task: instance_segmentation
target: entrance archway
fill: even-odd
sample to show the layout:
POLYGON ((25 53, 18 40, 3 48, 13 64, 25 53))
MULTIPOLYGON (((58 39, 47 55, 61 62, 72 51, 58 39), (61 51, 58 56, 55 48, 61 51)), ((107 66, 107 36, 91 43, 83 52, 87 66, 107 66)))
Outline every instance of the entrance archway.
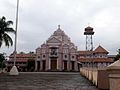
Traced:
POLYGON ((71 64, 72 68, 72 70, 74 70, 74 66, 75 62, 73 61, 71 61, 72 66, 71 64))
POLYGON ((54 70, 52 71, 57 70, 57 58, 51 58, 51 70, 54 70))
POLYGON ((47 61, 43 60, 43 68, 44 72, 46 68, 46 62, 47 61))
POLYGON ((64 69, 66 72, 67 68, 67 61, 64 61, 64 69))

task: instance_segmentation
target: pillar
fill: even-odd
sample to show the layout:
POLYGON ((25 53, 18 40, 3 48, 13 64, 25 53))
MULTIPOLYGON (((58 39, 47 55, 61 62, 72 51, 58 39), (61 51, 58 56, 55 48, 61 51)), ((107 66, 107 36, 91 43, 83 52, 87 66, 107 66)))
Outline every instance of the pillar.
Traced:
POLYGON ((120 90, 120 74, 110 74, 109 77, 109 82, 110 90, 120 90))
POLYGON ((35 60, 35 71, 37 71, 37 60, 35 60))

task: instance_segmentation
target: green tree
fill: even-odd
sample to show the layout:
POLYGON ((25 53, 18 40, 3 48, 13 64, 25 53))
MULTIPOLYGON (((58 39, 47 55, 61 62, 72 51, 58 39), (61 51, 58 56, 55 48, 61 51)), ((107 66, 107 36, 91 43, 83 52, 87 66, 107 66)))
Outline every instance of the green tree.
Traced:
POLYGON ((9 33, 14 33, 15 35, 15 30, 10 26, 14 24, 13 23, 12 21, 6 21, 6 18, 3 16, 4 17, 0 18, 0 48, 4 42, 6 47, 7 45, 8 47, 13 45, 13 43, 12 39, 9 35, 9 33))
POLYGON ((5 58, 4 54, 0 53, 0 68, 3 68, 1 69, 5 68, 5 58))
POLYGON ((117 52, 118 52, 119 55, 120 53, 120 49, 119 48, 117 52))
POLYGON ((32 59, 29 59, 27 63, 27 70, 30 71, 34 71, 35 63, 36 62, 32 59))
POLYGON ((118 53, 114 59, 114 61, 116 61, 120 59, 120 49, 118 49, 117 53, 118 51, 118 53))

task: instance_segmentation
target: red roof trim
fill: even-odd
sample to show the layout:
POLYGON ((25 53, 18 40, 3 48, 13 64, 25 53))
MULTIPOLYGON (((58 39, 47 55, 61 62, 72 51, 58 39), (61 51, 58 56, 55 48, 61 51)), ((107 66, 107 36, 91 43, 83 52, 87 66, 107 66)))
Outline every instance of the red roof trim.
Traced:
POLYGON ((113 62, 113 59, 109 58, 81 58, 77 61, 84 62, 98 62, 96 63, 101 62, 113 62))

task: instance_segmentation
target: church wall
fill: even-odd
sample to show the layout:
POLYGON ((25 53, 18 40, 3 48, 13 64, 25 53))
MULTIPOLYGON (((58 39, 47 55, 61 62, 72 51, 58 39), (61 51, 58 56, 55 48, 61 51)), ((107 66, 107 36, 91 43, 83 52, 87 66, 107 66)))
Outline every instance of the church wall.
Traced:
MULTIPOLYGON (((51 57, 56 58, 57 62, 57 68, 56 70, 59 71, 63 71, 64 69, 64 61, 65 61, 66 68, 65 66, 66 69, 67 67, 67 71, 69 71, 73 68, 71 67, 74 66, 74 70, 72 71, 76 71, 78 69, 77 64, 76 55, 77 49, 76 51, 76 46, 73 46, 75 45, 71 42, 69 37, 59 28, 53 33, 54 34, 50 36, 50 39, 49 37, 47 41, 46 39, 46 43, 42 44, 41 47, 40 46, 37 50, 36 48, 36 52, 37 56, 36 57, 38 62, 39 59, 40 63, 40 70, 43 70, 43 63, 46 63, 45 70, 48 71, 48 70, 52 71, 51 69, 51 64, 54 65, 55 62, 56 64, 56 61, 54 60, 52 60, 52 64, 51 62, 51 58, 53 58, 51 57), (50 51, 52 50, 57 50, 57 55, 50 55, 53 53, 51 52, 56 53, 56 51, 50 51), (74 62, 74 65, 71 65, 71 62, 74 62), (45 62, 42 61, 45 60, 45 62), (58 49, 53 49, 56 48, 58 49)), ((36 64, 36 68, 38 67, 37 65, 39 64, 36 64)), ((52 65, 52 69, 53 67, 52 65)), ((55 69, 55 66, 54 67, 55 69)))

